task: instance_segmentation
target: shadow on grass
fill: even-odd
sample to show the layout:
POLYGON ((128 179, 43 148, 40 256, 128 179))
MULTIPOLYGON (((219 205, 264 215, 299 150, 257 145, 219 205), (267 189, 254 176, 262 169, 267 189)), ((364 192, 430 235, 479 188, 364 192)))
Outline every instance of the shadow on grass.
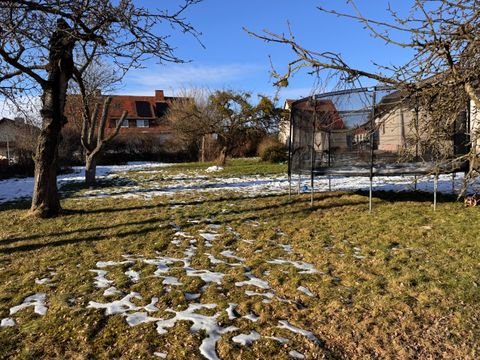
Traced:
MULTIPOLYGON (((125 222, 113 225, 99 226, 91 228, 84 228, 67 231, 61 231, 44 234, 36 234, 22 237, 8 238, 0 241, 0 245, 9 245, 16 242, 33 240, 38 239, 38 242, 26 244, 18 244, 14 246, 0 248, 0 253, 7 254, 37 250, 48 247, 54 247, 85 242, 95 242, 115 238, 123 239, 132 236, 139 237, 159 230, 159 223, 164 223, 170 221, 171 217, 153 217, 146 220, 125 222), (98 234, 85 235, 87 233, 105 231, 113 229, 120 229, 115 233, 106 235, 98 234), (121 231, 122 227, 141 226, 143 228, 125 231, 121 231), (55 239, 55 238, 75 235, 77 233, 79 237, 64 239, 55 239)), ((222 225, 235 222, 243 222, 260 218, 265 219, 276 219, 285 216, 293 216, 301 214, 307 215, 318 210, 329 209, 337 207, 364 205, 364 201, 348 200, 344 199, 343 201, 332 204, 328 203, 314 205, 313 207, 307 206, 298 208, 287 200, 273 204, 258 206, 252 206, 242 209, 232 209, 228 211, 219 213, 216 212, 209 215, 212 216, 221 215, 225 217, 222 221, 222 225), (284 211, 275 211, 280 209, 284 209, 284 211)), ((188 223, 183 225, 181 229, 187 229, 190 227, 210 223, 210 221, 204 218, 198 223, 188 223)), ((341 197, 343 194, 336 194, 332 197, 341 197)), ((332 196, 324 196, 323 199, 328 199, 332 196)), ((307 199, 301 199, 300 202, 307 202, 307 199)))
MULTIPOLYGON (((433 203, 434 199, 434 195, 430 192, 418 191, 401 191, 403 192, 375 190, 373 193, 372 197, 378 199, 388 202, 392 203, 399 202, 428 202, 433 203)), ((456 195, 450 194, 437 193, 437 203, 453 203, 458 201, 456 195)), ((368 198, 369 192, 364 190, 360 190, 355 192, 357 194, 368 198)))

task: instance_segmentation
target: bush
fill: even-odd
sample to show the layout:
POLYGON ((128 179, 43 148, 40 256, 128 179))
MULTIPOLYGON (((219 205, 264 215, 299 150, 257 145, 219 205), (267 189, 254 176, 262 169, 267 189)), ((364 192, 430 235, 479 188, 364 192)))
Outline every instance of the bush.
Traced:
POLYGON ((275 137, 267 137, 259 144, 258 149, 258 154, 263 161, 274 162, 282 162, 287 160, 287 151, 286 146, 282 143, 275 137))

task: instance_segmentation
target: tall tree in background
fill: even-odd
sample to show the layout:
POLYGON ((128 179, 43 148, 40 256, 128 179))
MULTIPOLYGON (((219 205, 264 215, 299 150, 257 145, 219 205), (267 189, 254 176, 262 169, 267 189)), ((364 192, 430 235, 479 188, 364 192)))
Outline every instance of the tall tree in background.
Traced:
POLYGON ((255 105, 251 103, 251 94, 247 92, 242 92, 230 90, 223 90, 210 93, 205 91, 197 91, 172 104, 169 110, 168 119, 177 136, 186 143, 198 142, 206 136, 215 136, 220 149, 217 158, 218 165, 225 165, 226 160, 235 150, 244 145, 252 136, 259 135, 263 136, 276 132, 281 121, 282 111, 275 106, 274 101, 265 96, 259 96, 259 102, 255 105))
MULTIPOLYGON (((411 8, 406 16, 402 16, 391 7, 387 9, 388 19, 374 19, 364 16, 357 5, 360 1, 348 0, 352 13, 343 13, 321 7, 317 8, 321 13, 359 22, 374 37, 387 44, 405 49, 413 54, 410 61, 398 66, 386 66, 378 65, 378 71, 366 71, 346 62, 340 54, 331 52, 327 49, 319 50, 308 49, 296 40, 294 33, 290 30, 288 34, 278 34, 267 31, 260 33, 249 33, 268 42, 291 47, 293 57, 286 67, 285 71, 273 71, 279 86, 287 86, 293 75, 306 68, 319 77, 335 77, 344 84, 356 85, 357 81, 366 78, 390 85, 400 90, 406 101, 415 101, 423 111, 428 112, 425 129, 432 132, 429 137, 433 143, 440 138, 437 133, 452 127, 460 111, 465 109, 465 105, 469 100, 478 109, 480 105, 479 77, 480 71, 480 5, 478 0, 452 1, 411 0, 411 8)), ((478 136, 480 129, 474 129, 470 135, 472 144, 470 158, 470 163, 475 165, 478 136)))
POLYGON ((57 216, 61 209, 56 181, 58 147, 61 140, 61 129, 67 120, 64 113, 68 85, 73 76, 79 73, 85 64, 78 64, 74 61, 76 51, 88 59, 94 59, 100 57, 118 67, 118 72, 124 72, 134 67, 138 67, 143 58, 153 57, 160 61, 182 62, 174 53, 172 45, 168 42, 171 28, 165 29, 166 25, 182 32, 198 36, 197 31, 183 18, 186 10, 202 0, 183 0, 177 2, 178 8, 161 10, 140 7, 132 0, 111 1, 107 0, 80 0, 76 1, 56 0, 0 0, 0 92, 11 99, 28 94, 41 95, 42 104, 41 115, 43 124, 35 157, 35 176, 31 210, 32 214, 39 217, 57 216))

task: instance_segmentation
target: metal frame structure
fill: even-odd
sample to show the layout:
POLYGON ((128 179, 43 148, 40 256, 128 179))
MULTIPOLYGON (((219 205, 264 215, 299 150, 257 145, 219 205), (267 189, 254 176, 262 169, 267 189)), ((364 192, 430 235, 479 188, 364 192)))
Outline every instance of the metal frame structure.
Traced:
MULTIPOLYGON (((369 211, 372 211, 373 177, 383 175, 412 175, 416 177, 420 175, 434 175, 434 209, 436 205, 439 174, 452 173, 465 170, 465 163, 455 160, 459 155, 456 148, 455 139, 460 138, 465 142, 465 152, 468 140, 468 115, 464 118, 465 123, 461 127, 464 133, 458 134, 453 129, 451 157, 437 158, 426 160, 420 153, 418 142, 415 143, 415 155, 413 159, 403 159, 394 152, 383 152, 378 149, 380 135, 378 117, 381 113, 380 109, 384 107, 389 96, 397 92, 394 88, 383 86, 369 87, 324 93, 301 99, 291 103, 288 161, 289 196, 292 192, 292 174, 299 174, 299 187, 302 174, 310 174, 311 201, 313 205, 314 193, 314 176, 327 175, 331 191, 331 176, 368 176, 370 180, 369 195, 369 211), (368 133, 368 139, 361 145, 365 147, 361 150, 352 145, 353 132, 363 130, 368 133), (342 156, 336 156, 333 141, 340 134, 346 134, 345 145, 342 139, 342 156), (355 125, 347 124, 349 117, 362 120, 355 125), (340 102, 353 98, 346 107, 340 102), (358 103, 362 97, 363 103, 358 103)), ((419 116, 419 107, 415 104, 412 113, 413 127, 418 130, 419 116)), ((391 107, 397 109, 404 105, 401 101, 391 107)))

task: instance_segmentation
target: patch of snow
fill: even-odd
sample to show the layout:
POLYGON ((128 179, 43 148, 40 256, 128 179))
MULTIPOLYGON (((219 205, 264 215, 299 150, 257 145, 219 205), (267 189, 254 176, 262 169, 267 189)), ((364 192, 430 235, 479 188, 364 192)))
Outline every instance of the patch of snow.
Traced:
POLYGON ((291 245, 289 245, 279 244, 279 245, 284 251, 288 253, 292 253, 292 249, 291 245))
POLYGON ((302 286, 300 286, 296 289, 299 291, 307 295, 308 296, 312 297, 316 297, 316 296, 311 290, 306 287, 302 286))
POLYGON ((36 278, 35 280, 35 284, 44 285, 50 282, 51 280, 50 278, 46 277, 41 279, 36 278))
POLYGON ((285 265, 287 264, 292 265, 296 268, 303 271, 300 271, 300 273, 305 274, 323 274, 325 273, 318 271, 320 270, 315 269, 314 265, 312 264, 301 261, 293 261, 281 259, 276 259, 272 260, 266 262, 272 264, 285 265))
POLYGON ((289 356, 295 359, 305 359, 305 356, 299 352, 295 350, 293 350, 289 352, 289 356))
POLYGON ((290 342, 290 339, 284 337, 270 336, 266 336, 265 338, 271 339, 276 341, 282 344, 285 344, 290 342))
POLYGON ((205 253, 205 256, 206 254, 211 264, 216 265, 214 264, 226 263, 224 262, 226 261, 220 260, 216 258, 212 255, 208 253, 205 253))
POLYGON ((166 328, 174 327, 177 321, 189 321, 193 323, 190 330, 194 332, 205 331, 206 336, 203 340, 199 348, 201 354, 209 360, 219 360, 216 351, 216 344, 222 335, 232 331, 238 330, 239 329, 233 326, 225 328, 219 326, 217 322, 218 313, 213 316, 208 316, 195 313, 197 311, 201 309, 212 309, 216 308, 217 304, 190 304, 186 310, 177 312, 172 310, 166 310, 175 314, 173 318, 157 321, 157 331, 159 334, 163 334, 167 333, 166 328))
POLYGON ((151 302, 143 308, 148 312, 155 312, 160 310, 155 306, 158 302, 159 299, 156 297, 152 297, 151 302))
POLYGON ((121 262, 115 261, 99 261, 96 263, 96 267, 99 268, 103 268, 111 266, 117 266, 127 264, 131 264, 135 262, 132 260, 126 260, 124 261, 119 261, 121 262))
POLYGON ((99 303, 94 301, 90 301, 87 307, 88 308, 101 309, 105 309, 105 315, 123 314, 128 311, 136 311, 142 308, 131 302, 132 299, 137 299, 141 300, 143 298, 139 294, 135 292, 131 292, 131 293, 127 295, 123 298, 121 300, 117 300, 109 303, 99 303))
POLYGON ((235 286, 240 287, 250 285, 263 289, 270 289, 270 284, 266 281, 253 276, 251 273, 246 273, 245 276, 246 276, 250 279, 247 281, 237 282, 236 281, 235 286))
POLYGON ((10 315, 13 315, 19 311, 24 309, 28 307, 34 307, 34 312, 40 315, 45 315, 47 311, 46 302, 46 293, 36 293, 36 294, 29 296, 25 298, 22 304, 10 308, 10 315))
POLYGON ((215 233, 211 233, 208 232, 204 233, 200 233, 199 235, 207 241, 212 241, 216 239, 219 235, 220 234, 215 233))
POLYGON ((157 321, 159 320, 159 318, 151 317, 145 312, 137 312, 130 314, 126 315, 126 322, 127 322, 129 326, 136 326, 141 324, 146 323, 157 321))
POLYGON ((186 292, 185 294, 184 292, 185 299, 189 301, 198 299, 199 297, 200 299, 201 294, 199 293, 190 293, 186 292))
POLYGON ((162 277, 165 279, 162 282, 162 284, 166 285, 179 286, 184 284, 178 280, 178 278, 171 276, 162 277))
POLYGON ((198 277, 200 277, 203 281, 207 283, 212 282, 219 284, 221 284, 222 277, 226 275, 225 274, 218 272, 213 272, 209 270, 197 270, 187 267, 185 268, 187 276, 198 277))
POLYGON ((235 312, 235 308, 237 307, 237 304, 233 303, 229 303, 229 305, 227 309, 226 310, 228 317, 231 320, 236 319, 238 317, 235 312))
POLYGON ((121 294, 121 290, 120 292, 116 287, 110 287, 104 291, 103 296, 107 297, 110 296, 114 296, 118 294, 121 294))
POLYGON ((219 253, 224 257, 231 258, 237 260, 241 262, 244 262, 245 260, 246 259, 235 255, 234 255, 233 251, 229 250, 225 250, 219 253))
POLYGON ((195 237, 184 232, 178 231, 172 236, 176 237, 180 236, 181 237, 191 239, 189 238, 193 238, 195 237))
POLYGON ((259 293, 252 291, 247 290, 245 293, 248 296, 260 296, 264 297, 268 299, 273 299, 275 296, 275 294, 271 292, 263 293, 259 293))
POLYGON ((0 327, 12 327, 16 325, 15 320, 11 318, 3 318, 0 323, 0 327))
POLYGON ((260 339, 261 337, 259 333, 255 331, 252 331, 248 334, 241 334, 234 337, 232 339, 233 342, 238 343, 244 346, 248 346, 249 345, 253 342, 260 339))
POLYGON ((284 320, 280 320, 279 323, 281 325, 277 326, 277 327, 288 330, 294 333, 296 333, 302 335, 306 337, 313 342, 319 344, 321 343, 319 339, 310 331, 305 330, 294 326, 289 323, 288 321, 284 320))
POLYGON ((222 171, 223 169, 223 167, 217 166, 210 166, 212 167, 208 167, 205 171, 209 173, 222 171))
POLYGON ((154 276, 158 277, 162 274, 166 273, 170 270, 168 266, 178 262, 185 262, 183 261, 185 260, 181 259, 166 257, 162 257, 164 258, 152 259, 143 259, 144 263, 153 265, 157 266, 157 270, 154 272, 154 276))
POLYGON ((139 281, 140 279, 140 274, 136 271, 132 269, 129 269, 129 270, 125 272, 125 275, 129 277, 131 281, 135 283, 139 281))
POLYGON ((257 322, 258 321, 260 317, 254 314, 248 314, 242 317, 253 322, 257 322))
POLYGON ((167 358, 167 353, 159 352, 154 352, 154 354, 153 355, 157 357, 159 357, 165 359, 167 358))
POLYGON ((106 288, 110 286, 113 282, 113 281, 106 279, 106 277, 107 271, 94 269, 95 270, 89 270, 89 271, 97 274, 97 276, 95 278, 95 286, 98 288, 106 288))

